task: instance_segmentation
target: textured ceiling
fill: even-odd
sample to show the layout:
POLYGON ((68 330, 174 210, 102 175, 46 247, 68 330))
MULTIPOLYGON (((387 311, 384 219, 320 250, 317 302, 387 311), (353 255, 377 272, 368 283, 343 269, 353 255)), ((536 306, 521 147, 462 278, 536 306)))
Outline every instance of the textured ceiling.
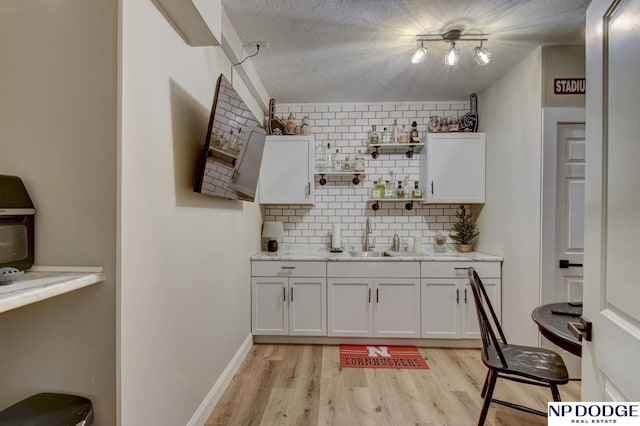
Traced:
MULTIPOLYGON (((243 43, 266 41, 270 46, 251 59, 270 96, 280 103, 310 102, 455 100, 468 98, 469 94, 485 88, 515 65, 537 46, 551 44, 584 44, 585 13, 589 0, 369 0, 223 0, 223 5, 243 43), (445 67, 443 60, 448 43, 441 42, 424 44, 430 50, 427 59, 420 65, 410 64, 409 57, 418 46, 416 34, 434 33, 441 34, 451 29, 459 29, 463 32, 489 34, 485 45, 492 53, 493 61, 483 68, 475 63, 472 54, 477 42, 459 42, 460 60, 456 67, 445 67)), ((256 49, 252 46, 245 49, 244 56, 254 53, 256 49)))

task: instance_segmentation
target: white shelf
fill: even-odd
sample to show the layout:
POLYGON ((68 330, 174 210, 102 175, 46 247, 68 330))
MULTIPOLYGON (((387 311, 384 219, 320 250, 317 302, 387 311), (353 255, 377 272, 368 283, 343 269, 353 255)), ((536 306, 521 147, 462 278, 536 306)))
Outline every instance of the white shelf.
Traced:
POLYGON ((424 143, 408 143, 402 144, 396 143, 394 144, 371 144, 367 145, 367 152, 369 153, 377 150, 379 152, 402 152, 412 148, 416 152, 420 152, 423 147, 424 147, 424 143))
POLYGON ((234 160, 237 160, 238 158, 239 157, 235 156, 229 152, 220 149, 212 146, 210 146, 209 149, 215 153, 218 153, 224 157, 228 157, 234 160))
POLYGON ((11 283, 0 285, 0 313, 47 299, 98 283, 104 280, 103 270, 99 267, 49 267, 41 266, 30 269, 11 283))

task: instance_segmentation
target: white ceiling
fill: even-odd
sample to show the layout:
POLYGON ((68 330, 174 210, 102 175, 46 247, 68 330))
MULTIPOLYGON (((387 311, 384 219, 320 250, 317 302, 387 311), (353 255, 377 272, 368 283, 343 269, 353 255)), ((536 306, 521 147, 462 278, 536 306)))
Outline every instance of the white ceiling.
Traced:
MULTIPOLYGON (((469 95, 485 88, 515 65, 537 46, 552 44, 584 44, 585 11, 589 0, 299 0, 222 0, 230 20, 243 42, 267 41, 270 46, 251 59, 270 96, 279 103, 453 100, 468 99, 469 95), (441 34, 451 29, 460 29, 464 32, 489 34, 484 45, 492 52, 493 60, 489 65, 480 68, 471 57, 477 42, 459 42, 460 60, 456 67, 445 67, 443 60, 448 44, 443 42, 427 43, 430 55, 421 65, 410 64, 409 57, 418 46, 416 34, 434 33, 441 34)), ((255 53, 255 47, 247 46, 243 57, 255 53)))

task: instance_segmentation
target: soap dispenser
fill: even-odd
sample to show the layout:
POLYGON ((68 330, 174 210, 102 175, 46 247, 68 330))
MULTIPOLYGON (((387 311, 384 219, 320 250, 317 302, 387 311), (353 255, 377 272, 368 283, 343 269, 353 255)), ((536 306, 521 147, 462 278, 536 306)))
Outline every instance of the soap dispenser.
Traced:
POLYGON ((396 233, 393 238, 392 243, 392 251, 400 251, 400 240, 398 234, 396 233))

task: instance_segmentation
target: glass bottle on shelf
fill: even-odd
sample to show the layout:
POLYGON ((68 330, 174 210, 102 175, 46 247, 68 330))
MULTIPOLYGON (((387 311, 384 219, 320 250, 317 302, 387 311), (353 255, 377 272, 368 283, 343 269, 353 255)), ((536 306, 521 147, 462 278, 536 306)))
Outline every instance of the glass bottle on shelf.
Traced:
POLYGON ((289 113, 288 119, 286 123, 286 134, 289 135, 294 135, 296 134, 296 130, 295 117, 293 113, 289 113))
POLYGON ((348 154, 346 157, 343 163, 342 167, 342 171, 348 172, 351 171, 352 167, 352 164, 348 154))
POLYGON ((333 171, 338 171, 336 172, 342 171, 342 162, 339 158, 339 149, 336 149, 334 154, 332 163, 333 165, 333 171))
POLYGON ((399 139, 399 143, 404 144, 409 143, 409 135, 404 124, 403 124, 400 131, 399 139))
POLYGON ((417 123, 418 122, 414 121, 412 123, 412 129, 410 133, 410 143, 418 143, 420 142, 419 133, 417 129, 417 123))
POLYGON ((402 181, 398 181, 398 184, 396 193, 396 197, 400 199, 404 198, 405 194, 405 192, 402 186, 402 181))
POLYGON ((385 127, 383 128, 382 139, 382 144, 386 144, 390 143, 390 135, 388 130, 387 127, 385 127))
POLYGON ((404 198, 410 198, 411 194, 411 189, 410 191, 408 176, 405 176, 404 182, 405 196, 404 198))
POLYGON ((300 134, 303 135, 310 135, 311 133, 311 128, 308 116, 304 116, 302 120, 302 123, 300 129, 300 134))
POLYGON ((225 140, 221 148, 222 151, 229 152, 230 147, 231 145, 230 141, 234 139, 234 133, 233 128, 230 132, 230 136, 229 139, 225 140))
POLYGON ((371 192, 371 199, 380 199, 382 198, 382 194, 377 180, 375 182, 374 180, 374 185, 371 192))
POLYGON ((395 192, 391 184, 387 179, 385 182, 385 187, 384 198, 387 199, 395 198, 395 192))
POLYGON ((315 162, 316 172, 320 173, 325 171, 326 170, 325 165, 325 149, 323 145, 319 143, 316 147, 315 156, 315 162))
POLYGON ((363 156, 361 150, 358 150, 357 155, 356 153, 353 170, 355 172, 364 172, 365 166, 365 161, 363 156))
POLYGON ((332 170, 333 168, 333 155, 331 151, 330 143, 327 143, 327 148, 325 152, 325 170, 328 172, 332 170))
POLYGON ((397 122, 397 119, 393 119, 393 124, 391 130, 390 142, 395 144, 400 142, 399 141, 399 136, 400 138, 399 130, 397 122))
POLYGON ((381 177, 377 182, 376 187, 378 190, 380 194, 380 198, 384 198, 385 196, 385 186, 384 182, 381 177))
POLYGON ((376 125, 372 125, 372 129, 369 136, 369 143, 373 145, 379 144, 379 134, 378 134, 376 129, 376 125))
POLYGON ((412 192, 412 198, 416 199, 420 199, 423 197, 422 194, 422 189, 419 188, 419 181, 415 181, 414 186, 414 188, 412 192))

